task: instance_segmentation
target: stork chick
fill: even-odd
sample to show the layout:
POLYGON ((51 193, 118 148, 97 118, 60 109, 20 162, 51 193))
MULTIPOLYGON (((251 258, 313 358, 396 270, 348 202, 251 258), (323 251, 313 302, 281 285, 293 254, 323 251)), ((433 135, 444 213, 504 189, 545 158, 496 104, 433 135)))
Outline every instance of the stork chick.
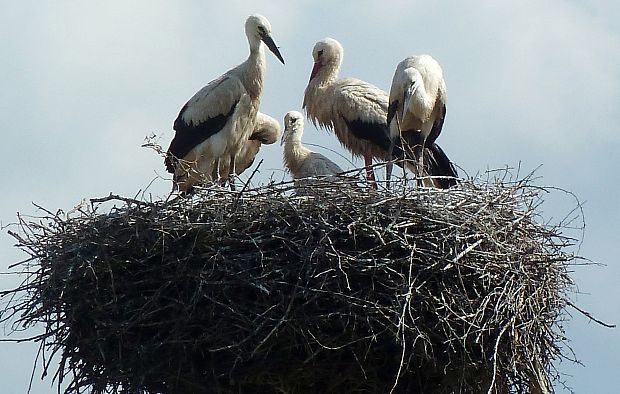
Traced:
POLYGON ((283 161, 285 166, 289 171, 295 180, 309 177, 322 176, 331 176, 344 172, 339 166, 320 153, 314 152, 304 146, 301 141, 304 127, 304 119, 302 114, 296 111, 290 111, 285 115, 284 120, 285 129, 282 136, 281 145, 284 144, 283 161))
POLYGON ((227 156, 233 164, 230 168, 229 175, 235 175, 235 159, 250 136, 259 106, 266 61, 263 46, 263 42, 284 65, 284 61, 271 35, 271 25, 265 17, 260 15, 252 15, 246 19, 245 30, 250 50, 247 60, 222 75, 197 92, 183 107, 174 123, 175 136, 170 145, 165 162, 167 170, 173 174, 173 188, 186 192, 190 191, 194 185, 210 180, 219 180, 219 160, 227 156))

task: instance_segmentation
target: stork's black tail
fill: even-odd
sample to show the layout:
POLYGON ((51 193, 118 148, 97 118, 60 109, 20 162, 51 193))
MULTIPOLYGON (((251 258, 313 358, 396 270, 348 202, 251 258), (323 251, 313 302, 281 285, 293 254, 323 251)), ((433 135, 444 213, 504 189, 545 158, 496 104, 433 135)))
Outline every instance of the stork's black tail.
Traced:
POLYGON ((434 143, 425 147, 423 154, 423 168, 420 174, 418 174, 423 142, 419 137, 419 133, 413 132, 402 134, 402 143, 396 140, 394 148, 394 156, 404 158, 408 162, 408 166, 417 176, 422 176, 439 177, 437 178, 431 178, 432 185, 438 188, 447 189, 457 184, 457 172, 455 167, 442 149, 438 144, 434 143))
POLYGON ((434 143, 424 149, 424 162, 428 175, 440 178, 433 178, 432 180, 435 187, 446 189, 456 185, 457 183, 457 173, 456 169, 445 153, 438 144, 434 143))

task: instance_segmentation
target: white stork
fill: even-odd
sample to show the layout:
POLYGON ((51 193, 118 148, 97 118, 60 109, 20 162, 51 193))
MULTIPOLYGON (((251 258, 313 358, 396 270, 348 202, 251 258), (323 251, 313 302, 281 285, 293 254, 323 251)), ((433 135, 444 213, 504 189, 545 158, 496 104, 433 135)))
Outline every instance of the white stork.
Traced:
MULTIPOLYGON (((242 146, 235 159, 235 168, 239 175, 252 165, 256 156, 261 148, 262 144, 273 144, 281 137, 282 129, 277 120, 272 117, 262 113, 258 112, 253 130, 248 140, 242 146)), ((223 157, 220 162, 220 174, 228 174, 230 169, 230 157, 223 157)))
MULTIPOLYGON (((387 122, 388 98, 387 93, 368 83, 354 78, 345 78, 337 79, 343 55, 343 48, 339 42, 331 38, 326 38, 316 43, 312 52, 314 64, 304 96, 303 106, 310 120, 321 127, 333 130, 341 144, 349 150, 354 156, 363 157, 365 162, 368 182, 376 187, 374 172, 372 168, 372 159, 387 160, 392 159, 390 152, 392 142, 387 122)), ((399 158, 402 154, 398 145, 394 149, 394 154, 399 158)))
POLYGON ((344 172, 339 166, 320 153, 314 152, 304 146, 301 141, 304 125, 304 119, 302 114, 296 111, 290 111, 285 115, 284 120, 285 129, 283 133, 281 142, 284 146, 283 157, 283 162, 295 180, 309 177, 320 176, 331 176, 344 172))
MULTIPOLYGON (((284 61, 272 38, 270 22, 262 15, 252 15, 246 19, 245 30, 250 50, 247 60, 211 82, 195 94, 183 107, 174 123, 175 136, 170 145, 165 162, 168 171, 174 174, 174 188, 186 192, 190 191, 194 185, 210 179, 219 180, 219 160, 223 157, 229 157, 231 163, 235 162, 235 157, 249 138, 259 106, 266 60, 262 43, 266 45, 284 65, 284 61)), ((231 176, 236 171, 233 164, 229 171, 231 176)))
POLYGON ((430 186, 447 188, 456 184, 456 170, 444 152, 435 142, 442 129, 446 112, 447 91, 441 67, 435 59, 428 55, 421 55, 408 57, 399 63, 395 71, 390 91, 387 121, 390 126, 391 139, 402 139, 406 148, 416 159, 415 173, 419 176, 437 176, 445 178, 431 178, 430 186))

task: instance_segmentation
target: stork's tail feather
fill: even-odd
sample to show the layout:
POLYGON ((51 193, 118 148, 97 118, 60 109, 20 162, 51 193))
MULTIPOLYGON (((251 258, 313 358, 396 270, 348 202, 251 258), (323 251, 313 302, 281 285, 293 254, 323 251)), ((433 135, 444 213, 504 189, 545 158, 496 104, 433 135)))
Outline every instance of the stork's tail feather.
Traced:
POLYGON ((424 161, 427 168, 428 175, 438 177, 445 177, 433 179, 433 182, 436 187, 446 189, 456 185, 457 183, 457 172, 454 166, 440 146, 434 143, 424 150, 424 161))
POLYGON ((397 140, 394 152, 395 157, 398 151, 401 156, 404 154, 407 160, 409 168, 415 173, 421 176, 439 177, 431 179, 433 186, 439 188, 446 189, 456 185, 458 175, 455 167, 440 146, 434 143, 425 147, 424 151, 422 152, 423 141, 420 140, 419 133, 404 133, 402 139, 402 146, 397 140), (423 158, 422 160, 424 168, 421 174, 418 174, 420 161, 420 157, 423 152, 423 158))

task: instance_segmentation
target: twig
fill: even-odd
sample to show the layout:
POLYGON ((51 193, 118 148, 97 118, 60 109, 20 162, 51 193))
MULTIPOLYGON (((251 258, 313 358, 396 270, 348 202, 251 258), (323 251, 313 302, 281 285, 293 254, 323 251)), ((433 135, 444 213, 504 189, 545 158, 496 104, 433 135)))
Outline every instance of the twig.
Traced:
POLYGON ((598 319, 593 316, 588 312, 578 307, 573 303, 572 302, 567 300, 566 302, 567 304, 568 305, 572 307, 586 317, 602 326, 609 328, 616 328, 616 324, 609 324, 602 321, 598 319))

